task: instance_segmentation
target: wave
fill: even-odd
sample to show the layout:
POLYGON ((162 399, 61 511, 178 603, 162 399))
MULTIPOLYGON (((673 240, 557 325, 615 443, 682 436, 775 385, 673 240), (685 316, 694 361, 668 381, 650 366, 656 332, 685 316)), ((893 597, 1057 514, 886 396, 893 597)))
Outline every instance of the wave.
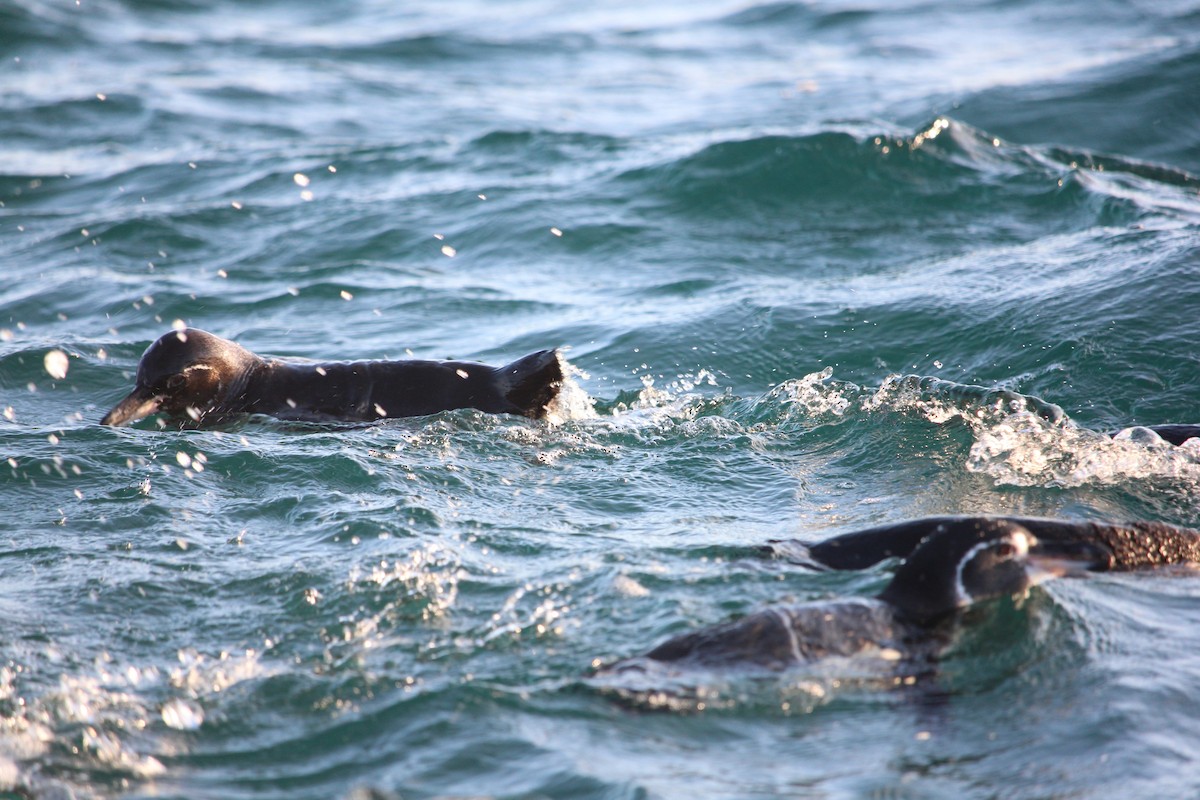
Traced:
MULTIPOLYGON (((1072 73, 1063 80, 984 90, 955 104, 955 115, 1016 141, 1054 143, 1063 147, 1123 154, 1146 162, 1179 165, 1194 174, 1200 173, 1200 49, 1193 43, 1162 47, 1089 70, 1072 73)), ((1194 19, 1179 23, 1194 24, 1194 19)))
MULTIPOLYGON (((1006 213, 1028 227, 1074 229, 1099 224, 1128 226, 1152 210, 1112 187, 1120 174, 1167 187, 1194 191, 1200 179, 1168 166, 1074 150, 1018 146, 954 119, 939 117, 917 132, 906 135, 831 130, 807 135, 771 135, 712 143, 693 153, 667 162, 626 171, 619 179, 640 184, 669 206, 706 219, 731 213, 804 213, 807 220, 866 213, 877 224, 896 212, 928 222, 939 216, 960 220, 967 226, 973 217, 994 217, 994 209, 1002 204, 1006 213), (1075 175, 1089 174, 1087 182, 1076 179, 1075 175)), ((1200 213, 1193 196, 1187 208, 1200 213)))

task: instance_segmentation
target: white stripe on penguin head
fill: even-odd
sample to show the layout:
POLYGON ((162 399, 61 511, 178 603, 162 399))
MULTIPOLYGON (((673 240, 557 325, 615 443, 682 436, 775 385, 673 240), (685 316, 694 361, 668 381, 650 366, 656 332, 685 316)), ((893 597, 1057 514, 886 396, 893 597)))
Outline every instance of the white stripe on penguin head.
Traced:
MULTIPOLYGON (((981 551, 996 544, 996 540, 986 540, 977 544, 966 553, 957 566, 955 581, 956 604, 960 606, 968 605, 975 599, 966 591, 963 581, 963 571, 966 565, 981 551)), ((1032 538, 1031 535, 1022 530, 1017 530, 1005 537, 1016 550, 1016 558, 1023 558, 1028 554, 1032 538)))

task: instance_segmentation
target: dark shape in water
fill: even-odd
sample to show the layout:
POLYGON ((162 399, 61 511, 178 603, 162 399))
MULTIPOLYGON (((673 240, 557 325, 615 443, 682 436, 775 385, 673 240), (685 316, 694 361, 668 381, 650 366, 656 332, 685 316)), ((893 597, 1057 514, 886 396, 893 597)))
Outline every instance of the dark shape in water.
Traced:
POLYGON ((1032 533, 1039 542, 1100 548, 1108 553, 1107 564, 1095 566, 1095 570, 1123 571, 1158 566, 1200 563, 1200 531, 1157 522, 1136 521, 1121 523, 1106 523, 1019 517, 972 517, 936 516, 879 526, 838 536, 807 546, 792 542, 772 542, 774 552, 822 567, 841 570, 863 569, 890 558, 907 558, 928 538, 938 535, 941 530, 963 525, 1005 522, 1020 526, 1032 533))
POLYGON ((421 416, 454 409, 473 408, 489 413, 511 413, 540 420, 560 390, 564 373, 556 350, 542 350, 499 368, 471 362, 441 362, 417 360, 303 363, 264 359, 233 342, 198 329, 188 329, 163 335, 146 350, 140 361, 133 391, 100 420, 103 425, 123 425, 160 412, 182 426, 218 423, 246 414, 264 414, 291 421, 367 422, 387 417, 421 416))
POLYGON ((1200 425, 1192 424, 1165 424, 1161 425, 1139 426, 1143 429, 1151 431, 1168 443, 1178 446, 1190 439, 1200 437, 1200 425))
POLYGON ((737 620, 668 639, 642 657, 623 660, 601 670, 601 675, 654 670, 653 662, 700 668, 754 666, 778 671, 832 656, 851 656, 874 649, 910 664, 931 658, 945 643, 950 626, 959 611, 978 601, 1021 593, 1046 578, 1107 567, 1111 557, 1109 549, 1084 541, 1043 541, 1022 525, 1007 519, 965 518, 943 521, 915 546, 878 597, 770 607, 737 620))

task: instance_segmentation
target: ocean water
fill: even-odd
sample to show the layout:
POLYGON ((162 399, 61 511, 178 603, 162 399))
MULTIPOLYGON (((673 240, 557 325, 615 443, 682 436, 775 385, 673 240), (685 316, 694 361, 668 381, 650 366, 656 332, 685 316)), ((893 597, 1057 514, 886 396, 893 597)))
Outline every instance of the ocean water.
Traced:
POLYGON ((1200 420, 1200 7, 1190 2, 721 2, 265 2, 0 0, 0 798, 1010 798, 1191 797, 1200 793, 1200 578, 1181 570, 1061 581, 971 611, 940 664, 935 697, 898 689, 843 662, 771 678, 729 672, 684 695, 617 697, 589 677, 594 666, 646 651, 666 637, 781 602, 874 594, 888 581, 889 564, 859 573, 819 573, 762 554, 768 539, 813 539, 930 513, 1007 513, 1200 525, 1200 450, 1105 434, 1134 425, 1200 420), (141 351, 178 321, 235 339, 258 353, 316 359, 451 357, 501 363, 542 347, 561 347, 575 370, 567 403, 550 423, 464 411, 348 428, 251 419, 216 430, 107 429, 97 419, 129 389, 141 351))

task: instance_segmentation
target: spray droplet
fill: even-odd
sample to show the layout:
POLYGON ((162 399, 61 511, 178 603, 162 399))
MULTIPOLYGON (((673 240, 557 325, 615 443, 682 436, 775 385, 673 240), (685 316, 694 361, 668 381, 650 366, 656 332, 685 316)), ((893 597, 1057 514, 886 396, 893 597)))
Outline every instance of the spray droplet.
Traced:
POLYGON ((61 380, 65 378, 68 372, 69 362, 68 356, 60 350, 55 349, 48 352, 44 358, 44 367, 47 373, 53 378, 57 380, 61 380))
POLYGON ((192 701, 179 698, 175 698, 164 704, 161 714, 163 721, 168 727, 178 730, 196 730, 201 726, 204 720, 204 712, 202 708, 192 701))

